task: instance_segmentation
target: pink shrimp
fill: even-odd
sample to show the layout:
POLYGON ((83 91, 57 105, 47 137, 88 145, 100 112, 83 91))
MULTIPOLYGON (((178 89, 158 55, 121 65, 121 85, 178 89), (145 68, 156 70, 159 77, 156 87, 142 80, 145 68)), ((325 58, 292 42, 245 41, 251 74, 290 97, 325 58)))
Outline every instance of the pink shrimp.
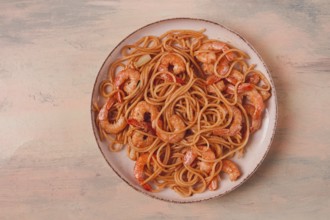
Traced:
POLYGON ((184 61, 177 55, 176 55, 173 53, 168 53, 167 55, 163 56, 160 62, 160 64, 158 68, 158 71, 163 72, 172 72, 172 70, 174 74, 178 74, 184 72, 186 68, 184 61))
POLYGON ((211 85, 216 83, 222 80, 223 79, 215 75, 210 75, 212 76, 207 77, 206 81, 206 85, 211 85))
POLYGON ((158 116, 159 112, 156 106, 150 104, 145 101, 140 101, 131 112, 130 117, 132 119, 134 119, 139 122, 146 122, 151 123, 153 129, 154 127, 155 129, 156 117, 158 116))
POLYGON ((249 116, 250 115, 252 117, 254 113, 255 109, 253 105, 245 103, 244 105, 243 103, 243 107, 249 116))
POLYGON ((260 90, 259 92, 262 97, 263 101, 265 101, 270 98, 271 94, 269 91, 260 90))
MULTIPOLYGON (((240 96, 246 96, 247 102, 247 103, 252 105, 254 108, 254 112, 251 116, 252 121, 251 125, 250 130, 252 133, 259 129, 261 125, 261 117, 263 112, 265 108, 262 95, 256 90, 253 84, 248 83, 244 83, 238 86, 238 92, 240 96)), ((234 86, 232 86, 228 85, 226 90, 228 94, 233 94, 234 90, 234 86)))
MULTIPOLYGON (((232 61, 237 57, 235 53, 231 52, 230 52, 225 55, 228 60, 231 61, 232 61)), ((225 45, 223 49, 223 52, 225 52, 229 50, 231 49, 227 46, 229 45, 225 45)))
MULTIPOLYGON (((245 92, 250 91, 254 89, 254 85, 252 84, 246 83, 244 83, 239 85, 237 90, 238 94, 241 94, 245 92)), ((235 88, 236 87, 230 84, 226 86, 226 92, 229 94, 234 94, 235 88)))
POLYGON ((183 131, 179 133, 176 132, 182 130, 185 128, 185 125, 181 117, 177 115, 172 115, 169 119, 169 123, 174 127, 174 131, 169 134, 168 134, 164 132, 160 129, 156 129, 156 133, 157 135, 162 141, 170 143, 176 143, 180 141, 184 138, 185 134, 185 131, 183 131))
MULTIPOLYGON (((227 58, 225 57, 219 61, 216 71, 217 69, 218 74, 223 75, 224 75, 228 72, 229 68, 229 62, 227 58)), ((210 75, 215 74, 214 69, 214 67, 215 63, 202 63, 202 68, 206 75, 210 75)))
MULTIPOLYGON (((189 166, 190 166, 197 157, 199 155, 194 150, 190 149, 185 154, 183 160, 184 165, 189 166)), ((202 151, 201 155, 203 160, 213 160, 215 159, 215 155, 213 151, 209 148, 205 146, 203 146, 198 148, 202 150, 202 151)), ((212 169, 214 162, 199 161, 198 163, 201 171, 203 171, 207 173, 210 173, 212 169)), ((209 185, 209 190, 213 191, 217 189, 218 185, 218 177, 214 177, 211 181, 209 185)))
POLYGON ((185 165, 190 166, 196 158, 198 156, 196 152, 195 152, 191 149, 189 150, 184 154, 183 163, 185 165))
POLYGON ((222 168, 221 170, 229 175, 230 180, 233 181, 237 180, 237 179, 241 174, 239 170, 237 165, 233 162, 231 160, 225 159, 222 162, 222 168))
POLYGON ((145 132, 147 132, 153 135, 157 134, 156 133, 155 130, 152 126, 151 122, 141 121, 139 121, 133 118, 129 118, 128 120, 127 118, 127 122, 128 124, 141 129, 145 132))
MULTIPOLYGON (((156 132, 154 127, 152 127, 152 124, 159 113, 156 107, 151 105, 144 101, 140 101, 137 105, 133 110, 129 119, 127 119, 127 123, 132 126, 136 127, 143 130, 145 132, 152 135, 156 135, 156 132)), ((132 144, 136 147, 145 147, 150 146, 153 142, 155 138, 155 137, 147 135, 142 134, 141 132, 135 131, 132 136, 132 144)))
POLYGON ((147 183, 144 183, 145 179, 144 178, 144 168, 147 163, 149 155, 147 154, 142 154, 137 160, 134 167, 134 175, 138 182, 145 190, 150 191, 152 190, 152 186, 147 183))
POLYGON ((233 118, 233 120, 230 126, 230 128, 217 128, 213 130, 213 134, 215 135, 224 136, 233 136, 237 134, 241 131, 242 127, 242 120, 243 120, 241 111, 237 108, 238 107, 232 106, 233 118))
POLYGON ((154 141, 156 139, 152 136, 146 135, 142 133, 137 130, 135 130, 132 135, 131 141, 132 141, 133 146, 137 147, 138 148, 142 148, 150 146, 154 141))
MULTIPOLYGON (((205 146, 204 146, 200 148, 204 151, 202 151, 202 159, 209 160, 213 160, 215 159, 215 155, 213 151, 209 148, 205 146)), ((210 173, 212 169, 214 162, 210 162, 202 161, 200 163, 199 161, 200 170, 201 170, 207 173, 210 173)), ((214 177, 211 181, 209 185, 209 190, 213 191, 217 189, 218 185, 218 177, 214 177)))
MULTIPOLYGON (((202 150, 202 155, 201 153, 202 159, 209 160, 213 160, 215 159, 215 155, 213 151, 209 148, 205 146, 199 148, 202 150)), ((199 162, 200 170, 201 170, 207 173, 211 172, 214 162, 210 162, 203 161, 199 162)))
MULTIPOLYGON (((211 52, 201 52, 197 54, 196 53, 196 57, 200 62, 205 63, 210 63, 215 62, 217 58, 216 53, 219 52, 225 52, 230 49, 227 44, 217 41, 212 41, 214 42, 209 42, 202 45, 199 50, 208 50, 211 52)), ((226 58, 230 61, 231 61, 236 57, 234 53, 232 52, 226 54, 226 58)))
POLYGON ((244 76, 243 75, 240 71, 233 69, 229 75, 226 79, 228 82, 234 85, 235 85, 239 82, 242 82, 244 80, 244 76))
POLYGON ((209 75, 211 76, 207 77, 206 82, 207 87, 207 91, 211 93, 216 93, 215 88, 210 85, 212 85, 216 86, 221 92, 225 90, 226 89, 226 85, 224 83, 223 79, 215 75, 209 75))
POLYGON ((114 82, 116 89, 120 90, 120 88, 123 84, 123 89, 127 94, 131 94, 137 86, 138 83, 140 79, 140 74, 137 70, 130 68, 120 71, 116 76, 114 82))
POLYGON ((241 94, 244 96, 246 96, 247 100, 248 103, 254 106, 254 110, 255 108, 253 115, 251 116, 252 122, 250 128, 250 130, 252 133, 259 129, 261 125, 261 117, 265 107, 262 96, 260 94, 256 89, 252 89, 252 90, 245 91, 241 94))
MULTIPOLYGON (((144 101, 140 101, 133 110, 130 115, 130 118, 127 119, 127 123, 132 126, 136 127, 143 130, 143 131, 152 135, 156 135, 155 124, 155 120, 157 116, 159 113, 158 108, 144 101)), ((133 144, 143 146, 137 142, 141 142, 144 146, 144 144, 149 144, 149 145, 153 142, 154 138, 154 137, 149 136, 145 136, 139 133, 132 137, 133 144)))
POLYGON ((218 187, 218 177, 217 176, 213 178, 210 183, 208 188, 209 188, 210 191, 215 191, 218 187))
POLYGON ((150 146, 153 142, 154 142, 156 133, 154 127, 153 129, 150 122, 140 122, 135 119, 130 118, 127 121, 128 124, 141 129, 148 134, 143 134, 143 133, 137 130, 133 131, 133 133, 131 137, 131 141, 132 145, 138 148, 142 148, 150 146))
POLYGON ((109 111, 114 104, 115 103, 115 99, 114 97, 110 97, 100 110, 98 115, 98 119, 100 124, 100 127, 104 129, 106 133, 116 134, 123 130, 126 126, 127 124, 124 116, 122 115, 120 116, 118 120, 113 123, 110 123, 108 116, 109 115, 109 111))
POLYGON ((216 57, 216 52, 218 52, 222 51, 222 50, 225 45, 225 44, 221 42, 213 41, 214 42, 209 42, 202 45, 199 50, 208 50, 211 52, 202 52, 197 54, 196 57, 200 62, 205 63, 211 63, 216 61, 217 55, 216 57))
POLYGON ((208 85, 207 87, 207 91, 210 93, 216 93, 216 89, 213 87, 214 85, 218 90, 222 92, 226 89, 226 85, 224 83, 222 79, 221 81, 214 83, 213 86, 212 85, 208 85))
POLYGON ((253 72, 252 72, 248 74, 246 78, 246 82, 256 85, 259 83, 260 79, 259 75, 257 73, 253 72))

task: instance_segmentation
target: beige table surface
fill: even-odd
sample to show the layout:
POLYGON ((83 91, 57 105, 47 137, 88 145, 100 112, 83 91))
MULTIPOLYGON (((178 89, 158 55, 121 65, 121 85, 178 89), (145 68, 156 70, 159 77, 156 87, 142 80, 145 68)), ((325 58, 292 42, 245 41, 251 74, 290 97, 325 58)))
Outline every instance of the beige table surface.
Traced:
POLYGON ((0 169, 0 219, 182 219, 329 219, 330 211, 330 9, 329 1, 235 1, 152 1, 145 0, 137 1, 45 1, 41 0, 11 1, 0 1, 0 169), (264 58, 272 73, 278 94, 279 108, 278 129, 270 151, 264 162, 252 178, 236 190, 224 197, 196 204, 173 204, 149 198, 132 189, 111 170, 99 151, 91 129, 90 110, 90 97, 95 78, 100 67, 108 54, 121 39, 140 27, 155 21, 173 17, 194 17, 212 20, 234 29, 251 42, 264 58))

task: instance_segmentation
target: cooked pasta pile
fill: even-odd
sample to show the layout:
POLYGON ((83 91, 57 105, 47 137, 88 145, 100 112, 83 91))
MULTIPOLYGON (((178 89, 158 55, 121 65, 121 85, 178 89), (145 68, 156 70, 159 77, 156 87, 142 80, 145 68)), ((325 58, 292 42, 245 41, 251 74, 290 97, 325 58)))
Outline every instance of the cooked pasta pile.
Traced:
POLYGON ((126 148, 128 158, 135 161, 134 174, 136 180, 145 190, 157 192, 169 187, 184 197, 210 190, 216 190, 219 186, 220 176, 224 178, 228 175, 231 181, 237 180, 241 174, 240 167, 230 159, 236 154, 241 157, 244 153, 245 147, 251 134, 260 128, 266 100, 270 97, 271 86, 265 76, 246 61, 249 57, 244 52, 218 40, 210 39, 202 31, 186 30, 171 30, 160 36, 145 36, 133 44, 124 46, 121 51, 121 56, 110 65, 108 76, 100 85, 98 103, 94 103, 94 109, 97 115, 96 121, 101 139, 108 142, 110 151, 119 151, 126 148))

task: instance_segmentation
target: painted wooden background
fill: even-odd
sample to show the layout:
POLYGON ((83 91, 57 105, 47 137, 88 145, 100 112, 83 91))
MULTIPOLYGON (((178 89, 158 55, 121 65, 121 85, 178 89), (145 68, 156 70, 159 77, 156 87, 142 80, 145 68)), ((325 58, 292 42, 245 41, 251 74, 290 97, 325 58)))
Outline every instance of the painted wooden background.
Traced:
POLYGON ((1 0, 0 5, 0 219, 168 219, 179 218, 192 219, 328 219, 330 214, 330 43, 330 4, 329 0, 317 1, 242 1, 217 1, 213 0, 197 1, 153 1, 149 0, 133 1, 93 1, 1 0), (255 46, 270 68, 276 85, 279 104, 279 121, 276 136, 266 160, 254 176, 238 189, 224 197, 201 203, 181 205, 168 203, 149 198, 130 188, 110 169, 100 153, 92 133, 90 118, 90 97, 96 74, 107 55, 120 40, 139 27, 158 20, 173 17, 193 17, 207 19, 220 23, 237 31, 255 46))

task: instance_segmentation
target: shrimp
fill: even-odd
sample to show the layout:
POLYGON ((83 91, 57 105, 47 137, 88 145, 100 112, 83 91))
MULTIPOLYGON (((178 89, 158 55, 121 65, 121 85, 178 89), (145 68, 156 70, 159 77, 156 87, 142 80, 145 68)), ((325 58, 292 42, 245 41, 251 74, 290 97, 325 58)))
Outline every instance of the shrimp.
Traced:
POLYGON ((243 107, 249 116, 250 114, 251 118, 254 113, 255 109, 253 105, 249 104, 243 104, 243 107))
POLYGON ((148 160, 148 154, 142 154, 137 160, 134 167, 134 175, 138 182, 145 190, 150 191, 152 190, 152 187, 148 184, 147 183, 143 184, 144 180, 144 168, 148 160))
POLYGON ((226 159, 225 158, 222 162, 222 168, 221 170, 229 175, 230 180, 233 181, 237 180, 237 179, 241 174, 236 164, 230 160, 226 159))
POLYGON ((138 83, 140 79, 140 74, 137 70, 130 68, 120 71, 116 76, 114 82, 116 89, 120 90, 120 88, 123 84, 123 89, 127 94, 131 94, 137 86, 138 83))
POLYGON ((207 52, 209 53, 200 53, 196 55, 197 60, 198 60, 204 64, 211 64, 215 62, 216 60, 216 53, 212 52, 207 52))
MULTIPOLYGON (((241 94, 245 92, 250 91, 254 89, 254 85, 249 83, 244 83, 239 85, 237 90, 238 94, 241 94)), ((230 84, 228 86, 227 84, 226 92, 229 94, 234 94, 235 88, 236 87, 230 84)))
MULTIPOLYGON (((197 157, 198 155, 192 148, 185 153, 183 160, 183 164, 187 166, 190 166, 197 157)), ((203 146, 198 148, 202 150, 202 151, 201 155, 203 159, 208 160, 213 160, 215 159, 215 155, 213 151, 205 146, 203 146)), ((200 170, 206 172, 206 173, 210 173, 212 169, 214 163, 212 162, 201 161, 197 164, 199 164, 200 170)), ((218 178, 216 177, 214 177, 211 181, 209 185, 209 190, 213 191, 217 189, 218 185, 218 178)))
POLYGON ((132 137, 132 143, 135 147, 140 148, 147 147, 151 145, 154 141, 155 138, 151 136, 147 135, 144 134, 138 131, 134 131, 132 137))
POLYGON ((184 155, 183 160, 183 164, 189 166, 191 165, 196 158, 197 157, 197 153, 191 149, 187 151, 184 155))
MULTIPOLYGON (((205 146, 204 146, 200 148, 204 151, 202 151, 202 159, 209 160, 213 160, 215 159, 215 155, 213 151, 209 148, 205 146)), ((203 161, 199 162, 200 170, 205 172, 209 174, 211 172, 214 162, 210 162, 203 161)), ((216 177, 214 177, 211 181, 209 185, 209 190, 213 191, 217 189, 218 185, 218 178, 216 177)))
MULTIPOLYGON (((261 125, 261 116, 265 108, 263 97, 255 88, 253 84, 248 83, 244 83, 240 85, 239 84, 237 92, 242 96, 246 96, 247 100, 247 103, 252 105, 254 107, 254 111, 252 115, 251 114, 252 121, 251 125, 250 130, 252 133, 259 129, 261 125)), ((226 90, 229 94, 233 94, 234 92, 234 88, 235 87, 228 85, 226 90)))
POLYGON ((231 124, 230 128, 217 128, 213 130, 213 134, 215 135, 224 136, 233 136, 237 134, 241 131, 242 127, 242 120, 243 120, 241 111, 237 107, 233 106, 231 106, 233 112, 233 116, 234 118, 231 124))
MULTIPOLYGON (((209 42, 202 45, 199 50, 208 50, 211 52, 202 52, 195 55, 198 60, 203 63, 213 63, 215 62, 217 58, 216 53, 219 52, 225 52, 230 49, 227 44, 217 41, 212 41, 214 42, 209 42)), ((234 53, 230 52, 225 55, 228 60, 231 61, 236 57, 234 53)))
POLYGON ((218 177, 214 177, 211 181, 208 188, 209 188, 210 191, 215 191, 218 187, 218 177))
POLYGON ((178 74, 184 72, 186 68, 185 65, 184 61, 179 57, 173 53, 168 53, 167 55, 163 56, 160 62, 160 64, 158 68, 158 71, 163 72, 172 72, 172 70, 174 74, 178 74))
POLYGON ((212 76, 207 77, 206 82, 207 87, 207 91, 211 93, 216 93, 216 92, 215 88, 211 86, 212 84, 216 86, 220 91, 224 91, 226 88, 226 84, 225 86, 223 79, 215 75, 210 75, 212 76))
POLYGON ((104 129, 106 133, 116 134, 123 130, 126 126, 127 124, 124 116, 122 114, 116 122, 112 123, 109 122, 109 111, 114 104, 115 103, 115 99, 114 97, 110 97, 100 110, 98 116, 100 127, 104 129))
POLYGON ((249 104, 253 105, 254 109, 253 115, 251 117, 252 121, 251 125, 250 130, 252 133, 259 129, 261 125, 261 117, 265 107, 262 96, 260 94, 254 87, 252 90, 248 90, 243 92, 242 95, 246 97, 249 104))
POLYGON ((206 82, 207 85, 211 85, 216 83, 222 80, 223 79, 215 75, 210 75, 212 76, 207 77, 206 82))
MULTIPOLYGON (((213 160, 215 159, 215 155, 213 151, 209 148, 205 146, 199 148, 202 150, 202 155, 201 153, 202 159, 207 160, 213 160)), ((200 163, 199 161, 200 170, 206 172, 206 173, 210 173, 212 169, 214 162, 210 162, 202 161, 200 163)))
MULTIPOLYGON (((130 117, 131 119, 135 119, 137 122, 142 124, 139 124, 145 127, 151 124, 151 126, 154 130, 156 126, 156 122, 155 120, 159 113, 159 112, 156 106, 150 104, 145 101, 140 101, 135 107, 131 113, 130 117), (142 122, 146 122, 147 123, 142 123, 142 122)), ((150 129, 150 125, 149 128, 146 128, 147 130, 150 129)))
POLYGON ((214 41, 212 42, 204 43, 200 48, 199 50, 209 50, 213 52, 203 52, 196 54, 196 57, 200 62, 205 63, 211 63, 216 61, 217 55, 216 57, 216 52, 221 52, 226 44, 222 42, 214 41))
POLYGON ((226 79, 228 82, 234 85, 235 85, 239 82, 241 82, 245 79, 244 78, 243 74, 239 71, 234 69, 229 75, 226 79))
POLYGON ((265 101, 271 96, 270 92, 262 90, 259 91, 261 96, 262 96, 263 101, 265 101))
POLYGON ((259 75, 253 72, 251 73, 249 73, 246 78, 248 83, 250 83, 256 85, 259 83, 260 79, 259 75))
MULTIPOLYGON (((155 130, 152 126, 152 122, 155 121, 156 118, 158 114, 158 110, 155 106, 151 105, 144 101, 140 101, 137 105, 133 110, 130 117, 127 121, 127 123, 133 126, 141 129, 145 132, 152 134, 150 135, 154 135, 156 134, 155 130)), ((141 132, 135 131, 132 136, 132 143, 135 147, 139 147, 140 148, 150 146, 153 142, 155 138, 151 136, 147 135, 145 135, 141 132)))
MULTIPOLYGON (((221 81, 214 83, 214 86, 220 90, 218 91, 222 91, 221 92, 225 90, 226 89, 226 85, 224 83, 222 79, 221 81)), ((216 92, 215 88, 210 85, 207 86, 207 91, 210 93, 216 93, 216 92)))
POLYGON ((142 122, 137 120, 133 118, 129 118, 128 120, 127 118, 127 122, 128 124, 141 129, 145 132, 147 132, 153 135, 155 135, 156 134, 154 128, 152 128, 152 126, 150 122, 148 122, 142 121, 142 122))
MULTIPOLYGON (((227 58, 225 57, 219 61, 219 62, 217 66, 217 71, 220 75, 224 75, 228 72, 229 68, 229 62, 227 58)), ((202 68, 206 75, 210 75, 214 74, 214 63, 202 63, 202 68)))
POLYGON ((174 128, 174 132, 171 134, 167 134, 158 129, 156 129, 156 133, 157 135, 162 141, 170 143, 176 143, 182 140, 183 139, 185 135, 185 131, 179 132, 181 133, 176 133, 176 132, 184 129, 185 127, 185 125, 182 119, 177 115, 173 115, 169 118, 169 122, 174 128))
POLYGON ((216 76, 217 75, 212 75, 206 78, 206 85, 211 85, 220 81, 221 80, 223 80, 221 78, 216 76))

